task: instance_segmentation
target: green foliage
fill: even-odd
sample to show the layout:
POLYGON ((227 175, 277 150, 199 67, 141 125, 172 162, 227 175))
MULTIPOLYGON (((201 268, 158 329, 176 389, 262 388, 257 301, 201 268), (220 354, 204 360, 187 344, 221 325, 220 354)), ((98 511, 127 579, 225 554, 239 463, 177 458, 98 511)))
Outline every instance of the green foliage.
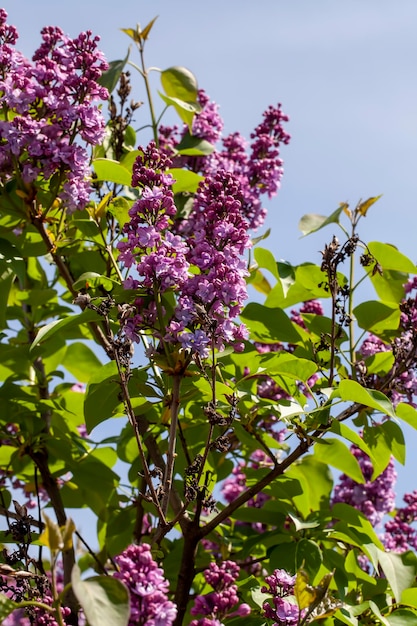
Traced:
POLYGON ((90 626, 100 626, 105 623, 110 623, 115 626, 127 626, 130 614, 129 597, 128 591, 124 585, 117 579, 105 576, 98 576, 92 577, 86 580, 81 580, 79 566, 74 566, 72 573, 72 585, 76 596, 84 612, 90 626))

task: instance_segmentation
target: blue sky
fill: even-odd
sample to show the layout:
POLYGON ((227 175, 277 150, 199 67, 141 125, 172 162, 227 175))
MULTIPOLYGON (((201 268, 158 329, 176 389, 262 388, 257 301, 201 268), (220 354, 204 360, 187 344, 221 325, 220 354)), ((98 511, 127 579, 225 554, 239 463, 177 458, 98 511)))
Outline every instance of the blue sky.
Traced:
MULTIPOLYGON (((158 15, 146 52, 147 63, 163 69, 172 65, 185 65, 195 73, 201 86, 220 105, 226 132, 237 130, 248 136, 269 104, 281 102, 290 119, 291 144, 283 149, 285 173, 279 195, 270 203, 267 223, 273 234, 265 243, 277 256, 296 264, 307 260, 319 262, 319 251, 334 232, 330 229, 301 240, 297 226, 302 214, 310 212, 330 214, 342 200, 355 205, 360 198, 384 194, 362 223, 360 234, 363 240, 380 240, 395 244, 416 262, 417 136, 417 3, 413 0, 351 0, 343 2, 332 0, 238 0, 212 0, 203 4, 188 0, 122 0, 118 2, 35 0, 7 0, 1 5, 9 12, 9 21, 17 26, 20 34, 20 49, 29 56, 40 42, 39 31, 45 24, 58 25, 73 36, 88 28, 101 35, 101 47, 109 61, 124 56, 130 41, 118 28, 145 24, 158 15)), ((400 480, 400 490, 417 488, 403 470, 400 480)), ((135 99, 145 99, 139 81, 135 99)), ((417 435, 408 433, 415 452, 417 435)))

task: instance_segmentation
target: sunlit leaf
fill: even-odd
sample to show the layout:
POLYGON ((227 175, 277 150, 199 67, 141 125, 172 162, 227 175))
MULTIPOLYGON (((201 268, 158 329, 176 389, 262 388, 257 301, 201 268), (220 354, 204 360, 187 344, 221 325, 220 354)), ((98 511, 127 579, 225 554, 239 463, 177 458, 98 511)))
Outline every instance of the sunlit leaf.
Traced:
POLYGON ((81 581, 80 570, 78 566, 74 565, 71 579, 74 592, 82 608, 90 626, 102 626, 109 623, 113 626, 127 626, 130 614, 129 592, 122 582, 115 578, 110 576, 97 576, 81 581))
POLYGON ((416 566, 405 561, 405 555, 399 554, 394 552, 378 550, 378 557, 379 563, 386 577, 394 595, 395 599, 399 604, 403 591, 412 586, 416 577, 416 566))
POLYGON ((193 73, 185 67, 175 66, 162 71, 161 74, 161 83, 166 95, 183 101, 192 102, 196 102, 198 93, 198 83, 193 73))
POLYGON ((43 513, 44 523, 45 521, 45 527, 38 541, 43 545, 47 547, 53 552, 57 552, 63 550, 64 546, 64 542, 61 530, 58 524, 51 519, 46 513, 43 513))
POLYGON ((130 49, 126 56, 123 60, 116 60, 109 63, 109 67, 98 79, 99 84, 108 89, 111 94, 116 87, 122 73, 125 67, 129 57, 130 49))
POLYGON ((366 216, 367 212, 371 206, 379 200, 382 196, 382 194, 375 197, 371 197, 367 199, 367 200, 360 203, 357 208, 359 213, 363 216, 366 216))
POLYGON ((395 412, 391 402, 389 400, 383 393, 376 390, 365 388, 357 382, 352 380, 345 379, 340 382, 338 389, 338 394, 342 400, 356 402, 363 405, 377 410, 384 414, 395 417, 395 412))
POLYGON ((171 174, 175 181, 172 188, 174 193, 185 193, 183 192, 194 193, 197 189, 199 184, 203 179, 203 177, 190 170, 179 168, 173 168, 166 171, 171 174))
POLYGON ((173 106, 180 118, 188 127, 191 133, 192 124, 195 114, 200 112, 201 108, 199 104, 195 102, 184 101, 178 98, 170 96, 165 95, 159 92, 159 95, 168 106, 173 106))
POLYGON ((358 483, 361 484, 366 483, 359 464, 357 460, 352 454, 347 446, 343 442, 338 439, 332 438, 326 438, 315 443, 314 448, 314 453, 317 458, 323 462, 328 464, 344 473, 358 483))
POLYGON ((294 587, 294 594, 296 598, 298 606, 300 610, 310 607, 314 602, 316 598, 316 592, 314 588, 309 584, 309 577, 307 573, 304 569, 299 569, 296 575, 296 579, 294 587))
POLYGON ((385 269, 408 273, 417 273, 417 266, 406 256, 399 251, 396 247, 390 244, 379 242, 370 242, 368 245, 369 250, 376 260, 381 266, 384 271, 385 269))
POLYGON ((157 15, 156 17, 151 20, 140 32, 140 34, 141 38, 145 41, 147 40, 150 32, 154 24, 158 17, 157 15))
POLYGON ((111 159, 99 158, 93 160, 92 164, 98 181, 106 181, 130 187, 132 179, 132 172, 119 162, 111 159))
POLYGON ((298 225, 299 230, 303 233, 303 237, 319 230, 332 223, 339 223, 340 215, 347 205, 344 203, 339 206, 339 208, 335 211, 328 217, 321 215, 312 213, 304 215, 301 219, 298 225))

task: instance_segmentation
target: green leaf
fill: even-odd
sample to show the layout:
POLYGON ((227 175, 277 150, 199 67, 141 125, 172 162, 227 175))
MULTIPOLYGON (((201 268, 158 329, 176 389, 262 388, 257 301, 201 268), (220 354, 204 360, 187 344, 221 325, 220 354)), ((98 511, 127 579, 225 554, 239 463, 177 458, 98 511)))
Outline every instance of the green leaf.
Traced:
POLYGON ((130 187, 132 179, 132 172, 119 162, 111 159, 101 158, 93 159, 92 165, 97 176, 97 180, 110 182, 130 187))
POLYGON ((265 368, 269 376, 275 376, 280 375, 289 377, 293 379, 305 382, 317 371, 317 366, 314 362, 307 359, 301 358, 288 353, 281 353, 268 353, 260 356, 260 365, 265 368))
POLYGON ((111 291, 115 286, 120 284, 119 282, 110 278, 106 276, 101 275, 95 272, 84 272, 73 284, 74 289, 79 290, 92 287, 92 288, 103 287, 107 291, 111 291))
POLYGON ((95 576, 84 581, 81 578, 79 566, 74 565, 71 578, 73 591, 79 602, 85 614, 87 620, 90 626, 102 626, 109 623, 113 626, 127 626, 129 621, 130 611, 129 592, 123 583, 114 577, 106 576, 95 576))
POLYGON ((403 403, 399 403, 396 408, 396 415, 405 422, 412 427, 417 430, 417 410, 409 404, 403 403))
POLYGON ((401 595, 401 604, 407 605, 417 609, 417 587, 412 587, 410 588, 404 589, 401 595))
MULTIPOLYGON (((325 276, 319 266, 309 263, 292 268, 285 265, 287 264, 278 264, 278 270, 280 274, 282 273, 281 281, 276 284, 265 302, 268 307, 277 307, 286 308, 302 302, 318 298, 329 298, 329 291, 325 289, 325 276)), ((338 273, 338 279, 340 284, 344 284, 346 281, 342 275, 338 273)))
POLYGON ((189 128, 190 132, 192 128, 192 124, 195 114, 200 112, 201 108, 199 104, 195 102, 187 102, 175 97, 167 96, 159 92, 158 92, 160 96, 167 105, 170 106, 172 105, 175 109, 180 118, 189 128))
POLYGON ((302 461, 291 466, 285 474, 287 479, 297 479, 303 488, 302 493, 293 495, 292 500, 299 511, 306 519, 312 511, 319 511, 328 501, 333 485, 333 481, 331 473, 327 464, 322 462, 314 455, 309 455, 304 457, 302 461))
POLYGON ((115 362, 111 361, 103 366, 90 377, 86 390, 84 406, 84 416, 88 432, 92 431, 94 427, 113 416, 115 409, 120 405, 120 399, 119 395, 121 390, 119 382, 118 370, 115 362))
POLYGON ((122 197, 117 197, 112 200, 109 204, 107 208, 108 213, 109 213, 115 217, 120 227, 122 227, 130 220, 129 211, 131 207, 131 202, 122 197))
POLYGON ((277 263, 272 252, 267 249, 256 247, 254 251, 254 257, 257 263, 260 268, 267 269, 278 281, 280 278, 277 267, 277 263))
POLYGON ((383 393, 376 390, 366 388, 355 381, 346 379, 341 381, 335 395, 339 395, 343 401, 356 402, 363 405, 377 410, 384 414, 388 415, 395 418, 395 412, 391 402, 389 400, 383 393))
POLYGON ((179 154, 189 156, 207 156, 211 154, 214 150, 214 146, 206 140, 200 138, 192 135, 187 131, 176 148, 179 154))
POLYGON ((384 431, 381 427, 381 425, 369 426, 366 425, 363 430, 363 438, 371 452, 370 456, 373 466, 373 472, 371 480, 375 480, 386 468, 390 461, 392 452, 384 431))
POLYGON ((186 170, 181 168, 173 168, 166 171, 176 180, 172 188, 174 193, 174 194, 179 193, 185 193, 183 192, 194 193, 197 189, 199 184, 203 179, 203 177, 190 170, 186 170))
POLYGON ((415 565, 406 563, 405 555, 392 552, 388 552, 378 549, 378 557, 379 563, 386 577, 394 595, 395 600, 399 603, 400 602, 403 591, 412 586, 415 580, 416 574, 416 569, 415 565))
POLYGON ((279 308, 272 308, 266 307, 258 303, 249 303, 244 309, 241 315, 242 319, 250 330, 252 339, 265 343, 273 343, 281 341, 296 343, 302 341, 304 331, 299 327, 293 324, 289 318, 283 310, 279 308))
POLYGON ((87 345, 80 342, 75 342, 68 345, 62 364, 75 378, 78 382, 87 383, 93 374, 102 367, 102 364, 95 354, 87 345))
POLYGON ((407 609, 400 609, 394 611, 390 613, 387 619, 389 626, 417 626, 417 612, 407 609))
POLYGON ((379 623, 383 625, 384 626, 390 626, 390 623, 387 618, 382 615, 379 608, 375 602, 371 601, 369 601, 369 607, 377 618, 379 619, 379 623))
POLYGON ((332 438, 328 438, 317 441, 314 446, 314 454, 321 462, 326 463, 339 470, 351 478, 357 483, 362 484, 365 482, 360 466, 357 460, 352 454, 347 446, 343 442, 338 439, 332 438))
POLYGON ((109 63, 109 67, 98 79, 99 84, 108 89, 111 94, 116 87, 122 73, 128 60, 130 52, 130 48, 124 60, 116 60, 109 63))
POLYGON ((301 219, 298 225, 299 230, 303 233, 303 236, 305 236, 321 229, 327 225, 333 223, 339 223, 339 219, 340 215, 347 205, 344 203, 339 206, 339 208, 335 211, 328 217, 313 213, 304 215, 301 219))
POLYGON ((183 101, 192 102, 196 102, 198 93, 198 86, 197 81, 193 73, 185 67, 173 66, 161 72, 161 83, 166 95, 183 101))
POLYGON ((408 273, 417 273, 417 267, 410 259, 403 254, 394 246, 390 244, 379 242, 369 242, 368 248, 372 255, 383 269, 393 270, 408 273))
POLYGON ((378 335, 382 334, 387 330, 396 330, 399 325, 401 312, 398 306, 391 306, 381 302, 369 300, 371 301, 364 302, 355 307, 353 312, 358 324, 361 328, 378 335))
POLYGON ((56 320, 42 327, 38 333, 30 348, 31 351, 42 342, 48 339, 58 332, 62 332, 63 329, 67 329, 73 326, 78 326, 92 321, 96 321, 100 319, 99 314, 91 309, 87 309, 81 313, 77 314, 58 320, 56 320))
POLYGON ((0 618, 1 622, 17 608, 19 607, 19 604, 13 601, 6 596, 2 593, 0 593, 0 618))
POLYGON ((250 276, 248 280, 248 284, 249 284, 262 294, 267 295, 270 293, 271 289, 270 283, 268 281, 261 271, 258 269, 254 271, 251 271, 250 276))
POLYGON ((376 566, 378 556, 376 550, 378 548, 378 553, 383 550, 383 546, 371 524, 364 514, 350 505, 343 503, 337 503, 332 506, 332 514, 335 519, 341 520, 341 526, 338 521, 335 527, 336 529, 343 528, 346 533, 357 541, 359 540, 358 545, 364 547, 366 544, 369 553, 369 546, 373 545, 372 552, 367 555, 376 566))
POLYGON ((404 286, 408 278, 408 274, 392 270, 384 269, 382 276, 377 272, 370 277, 372 283, 379 298, 386 303, 392 303, 398 306, 398 303, 404 298, 405 292, 404 286))
POLYGON ((397 423, 391 420, 387 420, 378 426, 384 434, 387 444, 395 459, 403 465, 405 464, 406 449, 404 435, 401 429, 397 423))

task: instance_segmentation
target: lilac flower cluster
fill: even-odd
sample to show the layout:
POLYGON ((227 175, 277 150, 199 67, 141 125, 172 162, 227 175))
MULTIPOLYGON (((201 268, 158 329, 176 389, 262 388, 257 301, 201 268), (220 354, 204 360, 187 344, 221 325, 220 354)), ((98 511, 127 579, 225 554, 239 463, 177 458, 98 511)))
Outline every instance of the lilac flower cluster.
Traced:
POLYGON ((24 185, 33 184, 37 179, 48 185, 55 174, 58 178, 53 184, 59 187, 64 183, 59 195, 69 211, 84 208, 89 199, 89 159, 86 149, 75 141, 78 137, 82 143, 94 145, 100 142, 104 135, 104 119, 95 101, 108 98, 108 91, 96 82, 108 66, 102 54, 97 48, 98 37, 93 37, 90 31, 84 32, 74 39, 68 38, 59 27, 46 27, 41 31, 42 43, 35 53, 31 62, 14 48, 18 37, 17 29, 7 24, 7 12, 0 8, 0 103, 5 114, 0 123, 0 181, 4 183, 15 176, 20 177, 24 185))
MULTIPOLYGON (((389 346, 373 334, 369 334, 361 346, 359 352, 364 359, 381 352, 392 351, 394 358, 394 364, 385 379, 389 385, 385 392, 395 406, 402 402, 408 403, 415 407, 417 406, 416 398, 417 394, 417 345, 415 337, 415 332, 417 320, 417 276, 405 283, 405 297, 400 304, 401 315, 400 320, 400 335, 393 340, 389 346)), ((375 386, 377 376, 366 375, 366 367, 363 381, 366 386, 375 386)))
MULTIPOLYGON (((208 158, 183 156, 175 158, 175 166, 187 167, 206 176, 213 176, 220 168, 232 174, 239 183, 243 199, 242 204, 242 213, 251 229, 261 226, 266 216, 266 211, 259 198, 266 193, 270 198, 278 192, 283 172, 279 149, 280 144, 288 144, 291 138, 282 126, 290 119, 281 111, 281 105, 274 107, 270 106, 263 114, 263 121, 259 124, 251 135, 251 143, 249 147, 246 141, 237 131, 222 139, 222 149, 214 152, 208 158)), ((193 123, 193 135, 214 144, 220 139, 223 123, 218 111, 217 105, 210 100, 202 89, 198 97, 202 110, 195 117, 193 123)), ((164 150, 173 153, 181 138, 177 136, 177 127, 161 129, 160 142, 164 150)), ((184 128, 182 135, 186 132, 184 128)))
POLYGON ((129 626, 171 626, 176 617, 177 611, 175 604, 168 599, 168 591, 169 585, 162 570, 152 558, 151 550, 148 544, 130 546, 114 559, 119 569, 114 575, 126 585, 130 592, 130 617, 129 626))
POLYGON ((209 567, 204 571, 204 577, 207 583, 213 588, 213 592, 203 595, 198 595, 191 610, 191 615, 202 615, 202 618, 192 620, 189 626, 221 626, 222 620, 228 617, 238 616, 243 617, 249 615, 251 611, 250 607, 245 603, 239 603, 238 590, 236 583, 240 570, 239 566, 232 561, 226 560, 220 566, 215 563, 211 563, 209 567))
POLYGON ((296 577, 289 575, 284 569, 276 569, 273 573, 265 578, 267 585, 262 587, 261 591, 272 595, 272 604, 268 601, 264 601, 263 608, 265 617, 274 620, 273 626, 297 626, 300 622, 300 616, 302 619, 304 611, 301 614, 294 597, 294 588, 296 577))
POLYGON ((125 320, 124 331, 130 338, 137 341, 139 328, 156 328, 158 315, 165 312, 155 310, 155 296, 173 289, 178 295, 177 305, 166 329, 159 328, 159 337, 168 342, 179 342, 184 349, 189 349, 203 357, 207 356, 211 343, 221 350, 225 343, 233 343, 238 350, 247 336, 246 327, 234 325, 233 320, 240 312, 247 295, 245 279, 247 272, 243 254, 250 244, 246 221, 242 218, 239 186, 230 174, 219 172, 201 184, 196 194, 192 211, 188 219, 182 222, 177 234, 173 234, 176 212, 171 187, 174 181, 166 171, 171 163, 167 156, 158 150, 153 142, 138 157, 133 169, 132 185, 140 188, 141 196, 129 212, 130 220, 124 227, 125 240, 119 243, 119 260, 128 268, 135 267, 137 278, 131 276, 123 283, 126 288, 144 288, 147 295, 154 297, 152 303, 146 308, 140 300, 141 311, 125 320))
POLYGON ((195 333, 183 332, 186 326, 200 324, 199 340, 208 343, 211 338, 218 349, 222 349, 225 343, 234 344, 236 350, 243 348, 243 341, 248 335, 245 327, 235 325, 232 320, 239 314, 247 297, 245 277, 248 273, 243 255, 250 244, 248 225, 241 212, 242 205, 239 185, 232 175, 222 170, 201 183, 195 197, 192 213, 187 221, 182 227, 183 234, 187 239, 189 250, 187 257, 191 265, 198 270, 184 283, 176 311, 176 320, 169 330, 178 336, 184 347, 194 347, 195 333))
POLYGON ((406 493, 403 498, 405 506, 398 508, 395 512, 393 519, 385 523, 385 532, 382 538, 386 549, 399 553, 412 549, 417 550, 417 529, 411 525, 417 520, 417 491, 415 490, 411 493, 406 493))
POLYGON ((367 455, 355 445, 352 445, 350 449, 352 454, 358 461, 365 479, 365 484, 359 484, 343 473, 339 479, 339 483, 335 486, 332 500, 332 504, 339 503, 346 503, 356 508, 364 514, 369 520, 373 526, 378 525, 386 514, 394 510, 395 504, 395 493, 393 488, 395 484, 397 476, 393 459, 392 457, 387 467, 376 479, 372 481, 373 467, 371 461, 367 455))

